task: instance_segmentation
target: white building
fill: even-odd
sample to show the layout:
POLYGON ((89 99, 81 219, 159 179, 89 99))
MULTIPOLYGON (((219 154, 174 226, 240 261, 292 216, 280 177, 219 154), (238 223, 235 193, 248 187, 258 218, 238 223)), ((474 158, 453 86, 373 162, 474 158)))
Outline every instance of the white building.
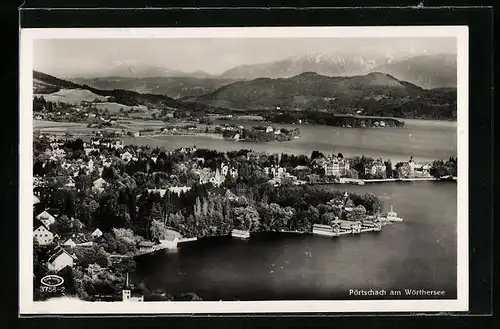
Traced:
POLYGON ((63 246, 65 246, 73 248, 77 245, 76 244, 71 238, 69 239, 63 243, 63 246))
POLYGON ((221 174, 218 168, 217 168, 214 176, 211 177, 209 181, 216 187, 220 187, 225 180, 225 177, 222 175, 221 174))
POLYGON ((55 217, 46 211, 44 211, 35 217, 39 220, 48 228, 50 228, 50 227, 54 222, 55 224, 55 217))
POLYGON ((38 228, 33 231, 33 236, 37 241, 40 246, 44 246, 52 244, 54 238, 53 233, 48 230, 44 225, 40 225, 38 228))
POLYGON ((159 193, 162 198, 166 193, 167 191, 167 189, 147 189, 148 193, 159 193))
POLYGON ((191 187, 189 186, 171 186, 173 187, 169 187, 168 190, 173 193, 176 193, 178 195, 185 193, 191 190, 191 187))
POLYGON ((346 159, 340 159, 336 157, 334 157, 324 162, 323 167, 325 171, 325 175, 328 176, 344 176, 349 171, 350 167, 349 161, 346 159))
POLYGON ((64 248, 60 247, 59 246, 49 258, 47 262, 47 266, 49 270, 55 271, 58 272, 68 266, 72 267, 75 259, 75 256, 72 255, 67 252, 64 248))
POLYGON ((104 191, 104 190, 107 185, 107 183, 102 177, 97 179, 93 182, 93 188, 91 188, 95 191, 100 192, 100 193, 104 191))
POLYGON ((127 152, 122 153, 120 156, 123 161, 128 162, 133 158, 133 156, 130 152, 126 151, 127 152))
POLYGON ((98 238, 103 235, 103 233, 100 229, 96 228, 92 233, 91 235, 94 239, 98 238))
POLYGON ((67 183, 63 186, 68 187, 74 188, 75 186, 75 182, 72 177, 69 177, 67 183))

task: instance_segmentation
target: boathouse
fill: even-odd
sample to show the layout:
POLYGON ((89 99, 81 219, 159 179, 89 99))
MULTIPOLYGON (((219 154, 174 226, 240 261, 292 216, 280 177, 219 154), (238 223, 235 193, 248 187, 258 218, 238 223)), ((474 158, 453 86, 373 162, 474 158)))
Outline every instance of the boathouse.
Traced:
POLYGON ((250 232, 245 230, 232 229, 231 236, 236 238, 245 239, 249 239, 250 237, 250 232))
POLYGON ((330 233, 332 232, 332 228, 330 225, 318 224, 314 224, 313 227, 313 234, 317 234, 330 233))

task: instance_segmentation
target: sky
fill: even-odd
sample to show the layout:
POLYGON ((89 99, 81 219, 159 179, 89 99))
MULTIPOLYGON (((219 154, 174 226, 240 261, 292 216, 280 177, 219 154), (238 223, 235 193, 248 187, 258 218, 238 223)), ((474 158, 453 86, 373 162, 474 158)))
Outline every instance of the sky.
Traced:
POLYGON ((287 38, 276 39, 270 38, 240 38, 236 39, 218 38, 189 39, 39 39, 34 41, 34 69, 52 75, 63 78, 72 78, 98 74, 118 65, 144 64, 161 66, 169 69, 190 72, 200 70, 216 75, 236 66, 278 61, 289 57, 305 55, 313 53, 332 54, 338 53, 379 54, 395 56, 400 53, 410 53, 415 55, 439 53, 456 53, 456 38, 305 38, 301 39, 287 38))

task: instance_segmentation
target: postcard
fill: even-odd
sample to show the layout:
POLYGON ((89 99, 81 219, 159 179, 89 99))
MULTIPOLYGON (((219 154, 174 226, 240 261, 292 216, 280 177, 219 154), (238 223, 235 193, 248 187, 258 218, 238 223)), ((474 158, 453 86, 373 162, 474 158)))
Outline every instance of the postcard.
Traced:
POLYGON ((468 311, 468 31, 466 26, 268 27, 240 28, 20 29, 20 244, 19 292, 21 315, 68 314, 195 314, 406 312, 468 311))

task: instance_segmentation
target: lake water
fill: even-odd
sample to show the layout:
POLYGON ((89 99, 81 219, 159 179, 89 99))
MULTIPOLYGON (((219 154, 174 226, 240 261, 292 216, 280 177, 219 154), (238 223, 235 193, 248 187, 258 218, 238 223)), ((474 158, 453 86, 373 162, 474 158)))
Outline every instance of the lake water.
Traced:
POLYGON ((283 300, 360 299, 364 297, 349 297, 349 289, 435 289, 446 290, 445 298, 456 298, 456 259, 457 185, 453 182, 415 182, 404 183, 367 184, 363 186, 340 186, 339 189, 362 193, 369 192, 378 195, 384 202, 386 211, 392 205, 405 222, 384 227, 382 232, 329 238, 306 235, 260 233, 246 241, 223 237, 210 238, 184 244, 175 252, 162 251, 155 254, 137 257, 137 270, 131 277, 135 285, 143 282, 151 289, 159 289, 175 294, 193 291, 205 300, 283 300))
MULTIPOLYGON (((169 148, 192 147, 214 149, 221 151, 235 150, 244 148, 275 153, 305 154, 309 156, 314 149, 325 153, 340 152, 348 156, 364 155, 377 158, 390 159, 394 161, 406 161, 412 155, 416 161, 430 161, 438 159, 447 159, 451 156, 457 156, 457 131, 456 122, 417 120, 405 120, 407 128, 345 128, 320 125, 298 125, 276 124, 277 127, 298 127, 300 131, 300 138, 284 142, 273 142, 263 143, 259 142, 227 141, 222 139, 200 136, 172 136, 128 138, 124 140, 126 144, 147 144, 154 147, 161 146, 169 148)), ((246 127, 266 124, 261 122, 237 120, 239 121, 219 121, 215 123, 224 123, 242 125, 246 127)))

